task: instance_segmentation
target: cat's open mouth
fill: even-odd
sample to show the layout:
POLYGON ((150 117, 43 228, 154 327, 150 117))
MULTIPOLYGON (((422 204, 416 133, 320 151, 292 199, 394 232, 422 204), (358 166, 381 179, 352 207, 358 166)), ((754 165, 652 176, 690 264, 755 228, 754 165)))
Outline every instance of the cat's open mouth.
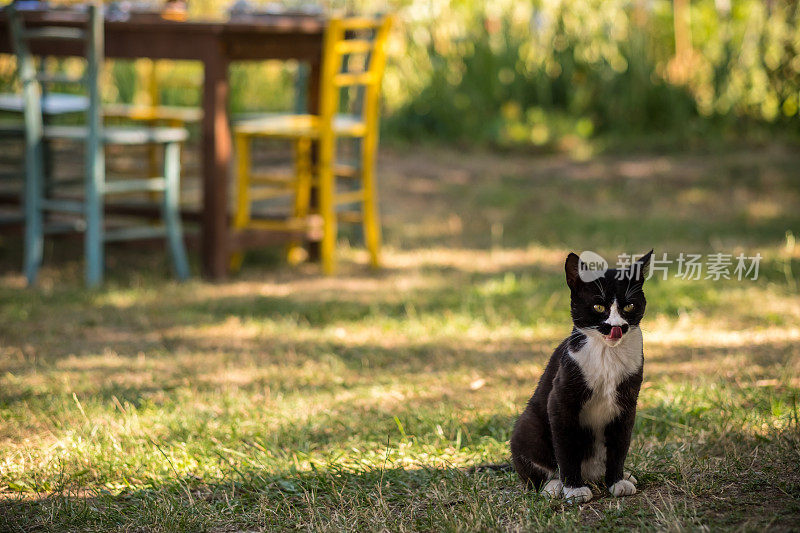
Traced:
POLYGON ((620 326, 613 326, 611 329, 610 333, 606 336, 606 339, 609 340, 613 341, 621 339, 623 334, 622 329, 620 326))

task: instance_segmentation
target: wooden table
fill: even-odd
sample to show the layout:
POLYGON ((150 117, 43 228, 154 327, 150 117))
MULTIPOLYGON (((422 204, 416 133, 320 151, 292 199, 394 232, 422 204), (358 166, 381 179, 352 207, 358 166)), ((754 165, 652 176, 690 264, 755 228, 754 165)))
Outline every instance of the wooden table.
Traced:
MULTIPOLYGON (((228 272, 229 253, 246 245, 245 240, 260 237, 233 233, 228 222, 228 194, 232 153, 228 100, 229 92, 228 67, 231 62, 241 60, 296 59, 310 64, 308 110, 316 113, 323 35, 325 24, 321 18, 289 16, 261 17, 229 22, 167 21, 155 16, 134 17, 127 21, 106 21, 105 26, 105 54, 107 58, 144 58, 200 61, 204 65, 202 141, 202 164, 203 200, 200 214, 202 267, 204 275, 213 279, 224 278, 228 272)), ((71 12, 48 11, 28 15, 33 25, 41 20, 43 24, 74 26, 82 24, 81 16, 71 12)), ((73 43, 41 41, 32 47, 34 53, 54 56, 83 55, 84 51, 73 43)), ((0 53, 12 53, 10 36, 4 16, 0 15, 0 53)))

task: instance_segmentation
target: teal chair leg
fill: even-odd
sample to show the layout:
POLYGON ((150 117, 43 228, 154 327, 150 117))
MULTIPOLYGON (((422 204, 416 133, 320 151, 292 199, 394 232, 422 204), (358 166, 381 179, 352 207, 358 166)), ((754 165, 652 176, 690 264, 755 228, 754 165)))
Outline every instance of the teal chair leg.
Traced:
POLYGON ((104 229, 103 212, 105 189, 105 161, 101 107, 101 100, 98 80, 100 68, 103 62, 103 17, 101 9, 95 3, 89 6, 90 16, 90 24, 87 30, 89 34, 86 52, 87 64, 84 78, 90 102, 86 116, 88 135, 86 143, 86 162, 85 205, 86 229, 85 242, 86 284, 90 287, 95 287, 102 283, 104 271, 104 229))
POLYGON ((190 273, 181 224, 179 209, 180 183, 180 143, 169 143, 165 145, 164 164, 165 191, 163 195, 163 215, 172 258, 176 275, 180 280, 188 280, 190 273))
POLYGON ((87 287, 96 287, 102 283, 104 270, 103 199, 103 193, 105 169, 103 147, 90 133, 90 138, 87 143, 87 160, 84 207, 86 224, 85 239, 85 275, 87 287))
POLYGON ((25 238, 24 261, 23 269, 29 285, 34 284, 42 261, 43 251, 43 215, 41 207, 41 202, 44 188, 42 171, 41 142, 34 142, 26 143, 25 156, 26 160, 25 165, 26 169, 24 198, 25 210, 25 238))

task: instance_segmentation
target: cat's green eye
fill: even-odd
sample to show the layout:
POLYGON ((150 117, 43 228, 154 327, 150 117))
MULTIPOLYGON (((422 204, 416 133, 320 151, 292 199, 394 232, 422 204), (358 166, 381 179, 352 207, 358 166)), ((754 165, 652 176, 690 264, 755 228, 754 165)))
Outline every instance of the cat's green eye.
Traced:
POLYGON ((627 313, 632 312, 634 309, 634 304, 627 304, 627 305, 623 307, 623 311, 627 313))
POLYGON ((593 307, 594 311, 598 312, 599 313, 603 313, 605 310, 605 306, 599 304, 595 304, 593 307))

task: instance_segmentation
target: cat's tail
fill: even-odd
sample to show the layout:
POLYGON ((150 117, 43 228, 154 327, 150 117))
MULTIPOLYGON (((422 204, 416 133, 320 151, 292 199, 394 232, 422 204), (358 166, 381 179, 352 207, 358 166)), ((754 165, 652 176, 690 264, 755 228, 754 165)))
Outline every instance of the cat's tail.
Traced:
POLYGON ((495 472, 509 472, 514 471, 514 467, 512 463, 503 463, 487 464, 477 465, 470 467, 464 469, 464 472, 471 474, 475 473, 488 472, 492 471, 495 472))
POLYGON ((519 476, 527 488, 536 490, 538 492, 552 476, 542 469, 536 467, 531 465, 533 467, 527 467, 523 464, 518 463, 516 464, 510 462, 507 463, 483 464, 461 469, 468 474, 472 474, 486 472, 512 472, 516 471, 519 476))
POLYGON ((544 485, 552 476, 544 470, 532 464, 527 464, 527 462, 519 461, 515 461, 515 469, 520 478, 528 489, 532 489, 536 491, 540 491, 544 485))

